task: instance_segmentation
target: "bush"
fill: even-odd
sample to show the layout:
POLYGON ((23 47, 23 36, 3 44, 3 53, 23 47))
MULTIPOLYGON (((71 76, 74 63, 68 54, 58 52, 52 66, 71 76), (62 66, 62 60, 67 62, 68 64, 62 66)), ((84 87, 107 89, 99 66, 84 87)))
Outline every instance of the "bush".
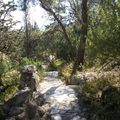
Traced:
POLYGON ((91 102, 91 105, 94 106, 94 117, 91 119, 96 120, 119 120, 120 116, 120 91, 118 91, 118 89, 120 85, 120 81, 116 83, 116 79, 119 79, 116 77, 115 79, 115 76, 110 76, 111 75, 107 76, 103 76, 95 78, 94 79, 89 81, 84 84, 83 83, 82 90, 86 95, 87 97, 91 102), (106 89, 106 86, 113 86, 112 88, 116 89, 114 90, 116 91, 109 91, 105 96, 103 100, 103 91, 105 87, 106 89))
POLYGON ((3 79, 3 83, 4 87, 7 86, 11 86, 7 88, 9 89, 5 89, 7 90, 5 92, 1 92, 0 95, 0 104, 2 104, 10 98, 17 89, 17 86, 19 82, 19 72, 14 70, 10 70, 9 72, 5 73, 3 79))
POLYGON ((57 67, 55 63, 54 62, 50 62, 47 68, 47 71, 57 71, 57 67))
POLYGON ((62 77, 62 80, 67 84, 69 84, 70 80, 69 79, 70 76, 72 71, 73 65, 74 64, 71 63, 64 65, 61 70, 60 73, 62 77))
POLYGON ((96 114, 95 119, 100 120, 119 120, 120 116, 120 91, 117 91, 119 90, 115 87, 111 86, 108 86, 103 89, 101 98, 99 104, 97 106, 96 114))
POLYGON ((59 59, 58 59, 56 60, 55 60, 50 63, 49 64, 47 70, 48 71, 58 71, 56 70, 60 71, 62 66, 63 66, 64 63, 65 62, 59 59))
POLYGON ((6 73, 11 67, 11 63, 9 57, 3 53, 0 52, 0 75, 2 78, 2 75, 6 73))
POLYGON ((42 63, 41 61, 32 59, 29 59, 25 57, 24 59, 23 57, 18 67, 21 69, 23 66, 27 65, 31 65, 31 64, 36 66, 38 70, 39 68, 40 70, 40 67, 42 63))

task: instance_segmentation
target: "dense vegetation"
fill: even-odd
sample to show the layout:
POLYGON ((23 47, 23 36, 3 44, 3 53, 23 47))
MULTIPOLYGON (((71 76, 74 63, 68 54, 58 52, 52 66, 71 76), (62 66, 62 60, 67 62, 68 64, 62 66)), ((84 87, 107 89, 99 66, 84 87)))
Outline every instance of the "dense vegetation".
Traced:
MULTIPOLYGON (((93 119, 98 120, 119 120, 120 116, 114 117, 110 114, 115 115, 116 110, 119 114, 120 99, 120 95, 116 93, 115 96, 111 96, 111 100, 113 100, 113 104, 117 104, 112 114, 108 109, 109 107, 109 101, 106 101, 105 107, 100 100, 99 94, 105 86, 113 86, 118 89, 120 86, 120 75, 119 71, 120 59, 120 0, 94 0, 90 1, 86 0, 65 0, 68 2, 64 5, 64 0, 45 0, 33 1, 33 5, 39 4, 43 9, 47 11, 52 21, 50 25, 46 26, 44 30, 41 30, 35 22, 32 26, 29 20, 29 0, 23 0, 22 2, 16 5, 14 2, 9 2, 6 4, 0 0, 0 105, 9 99, 13 93, 17 90, 17 86, 19 81, 19 71, 21 67, 27 64, 33 64, 37 66, 39 72, 42 80, 43 70, 41 67, 42 64, 49 64, 46 70, 59 70, 62 76, 62 79, 68 83, 76 80, 73 74, 79 74, 85 72, 102 70, 104 69, 103 73, 106 71, 115 71, 115 76, 117 73, 117 77, 109 75, 104 77, 99 77, 95 79, 84 84, 81 88, 85 93, 88 97, 92 104, 94 104, 96 110, 95 115, 93 119), (18 21, 14 21, 13 17, 11 16, 11 12, 15 11, 16 9, 20 9, 24 14, 24 28, 19 29, 14 29, 14 26, 16 26, 18 21), (55 60, 49 63, 48 57, 51 55, 55 56, 55 60)), ((4 115, 0 109, 0 115, 4 117, 4 115)))

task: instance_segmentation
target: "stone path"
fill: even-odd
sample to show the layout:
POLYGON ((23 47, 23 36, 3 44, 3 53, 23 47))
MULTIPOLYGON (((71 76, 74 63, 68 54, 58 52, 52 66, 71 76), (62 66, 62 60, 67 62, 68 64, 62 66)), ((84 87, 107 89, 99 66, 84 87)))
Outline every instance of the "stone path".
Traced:
POLYGON ((79 116, 80 114, 80 110, 78 102, 77 94, 73 89, 68 86, 65 85, 60 79, 57 71, 52 71, 54 72, 49 72, 45 73, 45 78, 44 78, 45 80, 40 84, 39 91, 41 91, 42 94, 44 94, 45 103, 50 105, 49 109, 50 107, 49 111, 50 115, 52 118, 52 120, 82 120, 84 119, 79 116))

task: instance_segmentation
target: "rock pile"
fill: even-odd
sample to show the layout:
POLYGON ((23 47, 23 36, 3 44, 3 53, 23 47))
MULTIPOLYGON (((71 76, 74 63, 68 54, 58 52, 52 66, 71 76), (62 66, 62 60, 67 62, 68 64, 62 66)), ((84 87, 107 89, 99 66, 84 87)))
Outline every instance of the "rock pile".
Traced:
POLYGON ((29 65, 25 66, 21 71, 20 83, 19 88, 20 90, 26 88, 24 87, 28 87, 32 90, 30 91, 36 91, 37 90, 37 86, 40 80, 39 81, 39 76, 37 75, 37 71, 35 66, 29 65))
POLYGON ((12 98, 7 101, 4 106, 4 109, 7 116, 6 120, 40 120, 44 119, 46 115, 44 115, 44 111, 40 108, 40 106, 43 102, 44 101, 42 96, 37 90, 38 85, 39 81, 39 77, 36 70, 35 66, 30 65, 26 65, 21 71, 21 75, 20 79, 19 90, 14 94, 12 98))
POLYGON ((7 115, 7 116, 6 120, 86 120, 86 118, 82 116, 81 115, 81 110, 78 102, 79 102, 77 94, 74 89, 69 86, 67 86, 60 80, 59 75, 57 71, 54 71, 45 73, 45 79, 39 85, 39 78, 37 74, 36 68, 34 66, 28 65, 29 66, 25 66, 21 71, 21 75, 20 80, 19 89, 13 96, 10 100, 8 100, 4 106, 4 109, 7 115))

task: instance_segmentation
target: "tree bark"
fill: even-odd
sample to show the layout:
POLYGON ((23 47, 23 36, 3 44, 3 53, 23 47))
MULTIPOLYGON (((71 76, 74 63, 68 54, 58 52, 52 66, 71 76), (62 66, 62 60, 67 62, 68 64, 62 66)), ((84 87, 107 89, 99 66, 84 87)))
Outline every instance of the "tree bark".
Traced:
POLYGON ((77 54, 75 60, 72 73, 71 72, 71 76, 76 73, 77 70, 80 64, 80 69, 82 70, 83 69, 84 61, 85 47, 87 34, 88 22, 88 12, 87 14, 88 9, 87 4, 88 0, 82 0, 81 6, 82 8, 82 13, 81 20, 82 18, 81 22, 82 21, 81 33, 80 37, 80 41, 77 54))
POLYGON ((24 42, 25 52, 26 57, 29 58, 30 54, 30 48, 29 43, 30 45, 29 40, 30 39, 29 36, 28 23, 27 17, 27 13, 25 13, 25 38, 24 42))
POLYGON ((30 44, 29 39, 30 39, 28 25, 28 20, 29 22, 28 17, 28 8, 27 4, 29 3, 28 0, 24 0, 23 3, 24 19, 25 29, 24 45, 25 53, 25 55, 28 59, 30 55, 30 44))

